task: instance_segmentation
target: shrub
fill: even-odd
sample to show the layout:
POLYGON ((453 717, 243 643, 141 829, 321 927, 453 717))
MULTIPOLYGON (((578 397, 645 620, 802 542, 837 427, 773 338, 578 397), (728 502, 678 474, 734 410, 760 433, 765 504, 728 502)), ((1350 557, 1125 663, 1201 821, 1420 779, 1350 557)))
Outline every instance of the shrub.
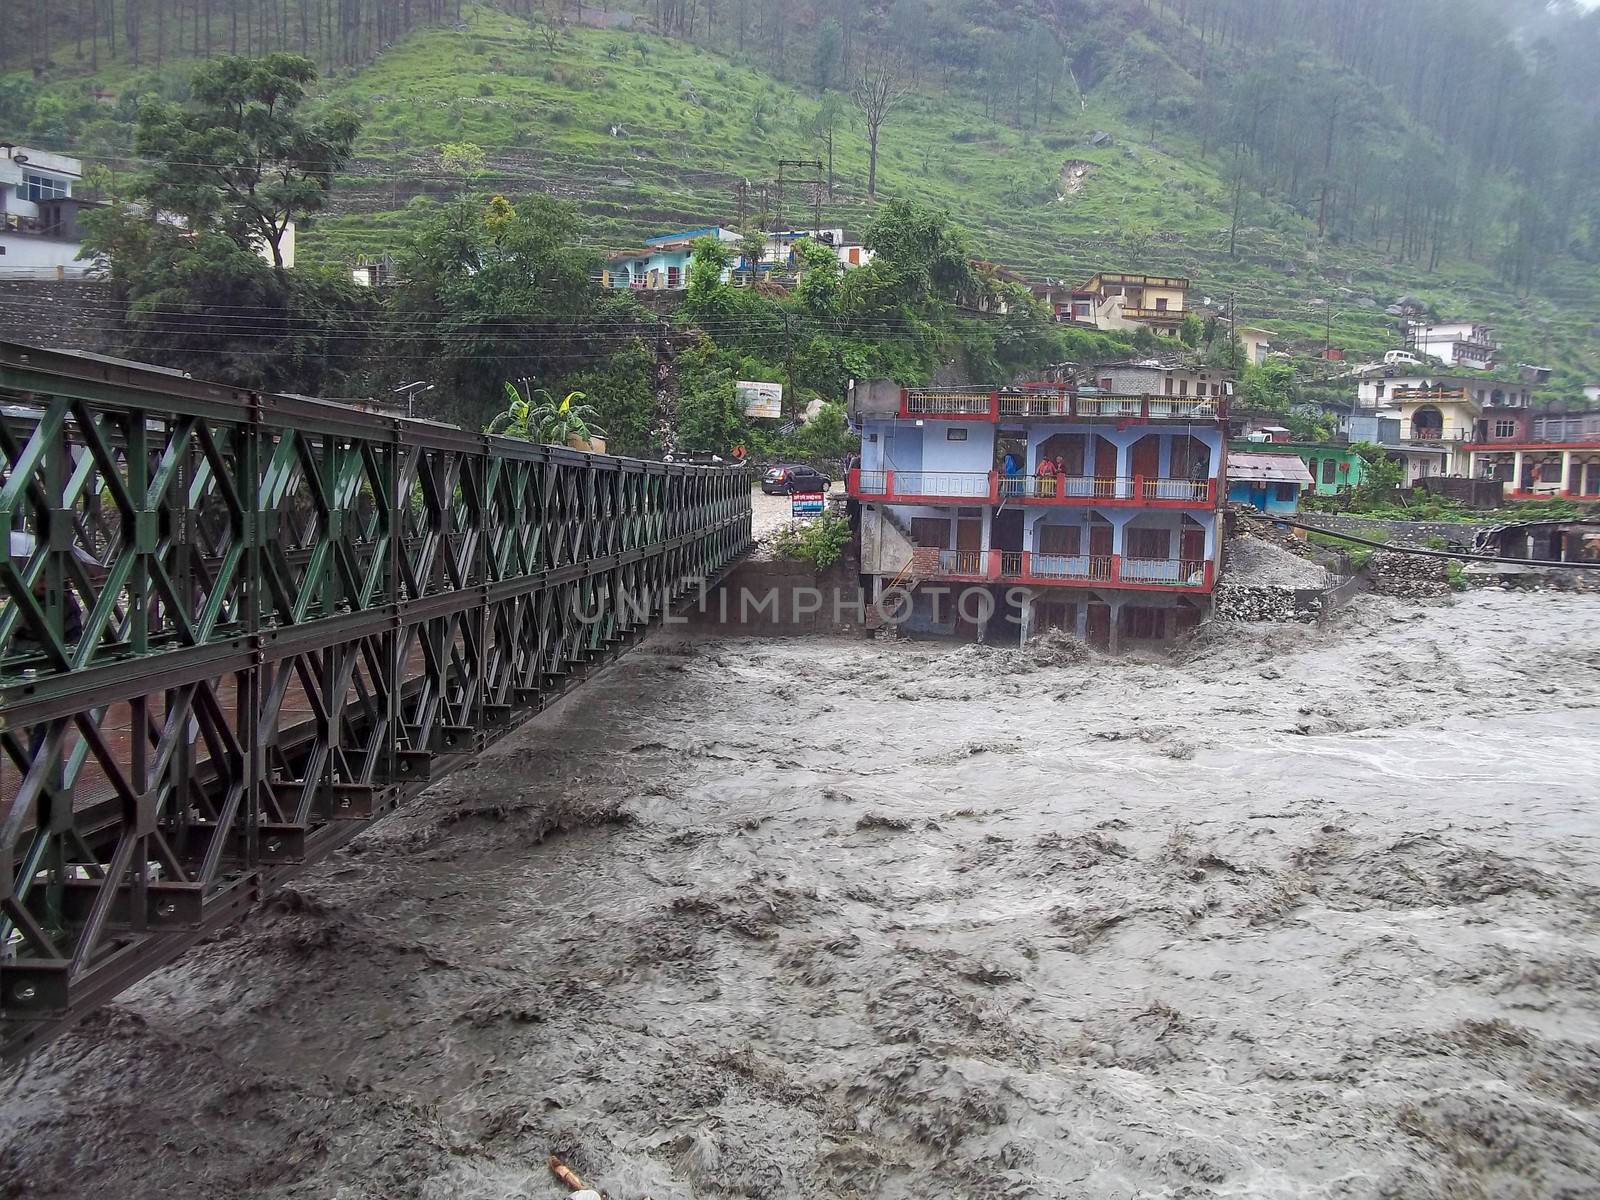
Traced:
POLYGON ((1467 590, 1468 584, 1467 576, 1464 564, 1457 560, 1449 560, 1446 564, 1446 579, 1449 586, 1453 591, 1460 592, 1467 590))
POLYGON ((775 539, 774 548, 779 557, 810 562, 819 571, 828 569, 839 560, 850 538, 850 528, 847 519, 831 513, 826 514, 799 526, 782 530, 775 539))

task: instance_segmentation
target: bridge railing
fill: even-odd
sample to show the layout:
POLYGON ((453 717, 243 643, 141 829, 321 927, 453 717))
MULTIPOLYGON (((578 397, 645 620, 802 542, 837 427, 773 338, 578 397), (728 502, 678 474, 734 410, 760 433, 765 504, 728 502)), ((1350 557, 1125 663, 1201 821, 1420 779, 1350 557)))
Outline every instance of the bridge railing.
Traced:
POLYGON ((624 459, 479 435, 302 398, 246 392, 159 372, 0 343, 0 514, 10 534, 0 545, 0 1047, 24 1050, 237 914, 283 878, 334 849, 444 768, 540 711, 596 662, 632 644, 672 603, 727 568, 751 543, 749 475, 742 471, 624 459))

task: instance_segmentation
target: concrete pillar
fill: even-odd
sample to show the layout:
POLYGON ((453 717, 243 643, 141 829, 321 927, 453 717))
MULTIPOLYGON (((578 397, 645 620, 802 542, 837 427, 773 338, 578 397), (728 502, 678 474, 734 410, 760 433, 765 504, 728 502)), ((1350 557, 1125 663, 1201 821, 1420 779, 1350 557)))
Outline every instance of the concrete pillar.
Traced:
POLYGON ((1110 606, 1108 649, 1111 654, 1116 654, 1120 647, 1120 616, 1123 606, 1123 601, 1114 601, 1110 606))
POLYGON ((1514 456, 1512 490, 1521 490, 1522 486, 1524 459, 1524 454, 1523 450, 1516 450, 1514 456))
POLYGON ((1468 465, 1467 474, 1469 478, 1474 479, 1478 478, 1477 465, 1477 451, 1468 451, 1468 465))
POLYGON ((1560 494, 1565 497, 1571 493, 1572 454, 1571 450, 1562 450, 1561 458, 1560 494))
POLYGON ((1083 598, 1077 601, 1076 605, 1075 628, 1075 635, 1079 641, 1087 641, 1087 627, 1088 619, 1087 612, 1090 594, 1084 593, 1083 598))
POLYGON ((1205 527, 1205 559, 1209 562, 1215 560, 1217 532, 1217 516, 1213 513, 1205 516, 1202 523, 1205 527))
POLYGON ((1158 473, 1161 478, 1171 478, 1171 455, 1173 440, 1172 436, 1163 434, 1159 440, 1158 465, 1158 473))

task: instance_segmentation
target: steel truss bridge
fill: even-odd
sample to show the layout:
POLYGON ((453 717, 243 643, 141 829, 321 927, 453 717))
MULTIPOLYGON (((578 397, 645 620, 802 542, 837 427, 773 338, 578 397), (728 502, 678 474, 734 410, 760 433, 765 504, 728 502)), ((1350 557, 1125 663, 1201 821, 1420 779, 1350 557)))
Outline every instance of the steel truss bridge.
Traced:
POLYGON ((22 1054, 250 908, 279 883, 341 846, 440 773, 531 718, 736 561, 751 545, 750 486, 744 471, 636 461, 474 434, 303 398, 246 392, 151 369, 0 343, 0 511, 11 535, 0 549, 0 1052, 22 1054))

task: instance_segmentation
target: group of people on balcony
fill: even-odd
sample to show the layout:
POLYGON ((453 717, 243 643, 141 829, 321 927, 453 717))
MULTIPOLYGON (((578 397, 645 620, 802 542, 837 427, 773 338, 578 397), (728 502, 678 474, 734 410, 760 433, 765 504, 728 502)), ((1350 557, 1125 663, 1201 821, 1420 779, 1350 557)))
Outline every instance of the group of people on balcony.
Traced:
MULTIPOLYGON (((1050 499, 1057 495, 1058 481, 1068 477, 1063 456, 1059 454, 1053 457, 1042 457, 1035 471, 1035 477, 1031 482, 1031 494, 1050 499)), ((1007 452, 1002 460, 1002 495, 1019 496, 1030 493, 1030 483, 1025 474, 1022 460, 1014 453, 1007 452)))

